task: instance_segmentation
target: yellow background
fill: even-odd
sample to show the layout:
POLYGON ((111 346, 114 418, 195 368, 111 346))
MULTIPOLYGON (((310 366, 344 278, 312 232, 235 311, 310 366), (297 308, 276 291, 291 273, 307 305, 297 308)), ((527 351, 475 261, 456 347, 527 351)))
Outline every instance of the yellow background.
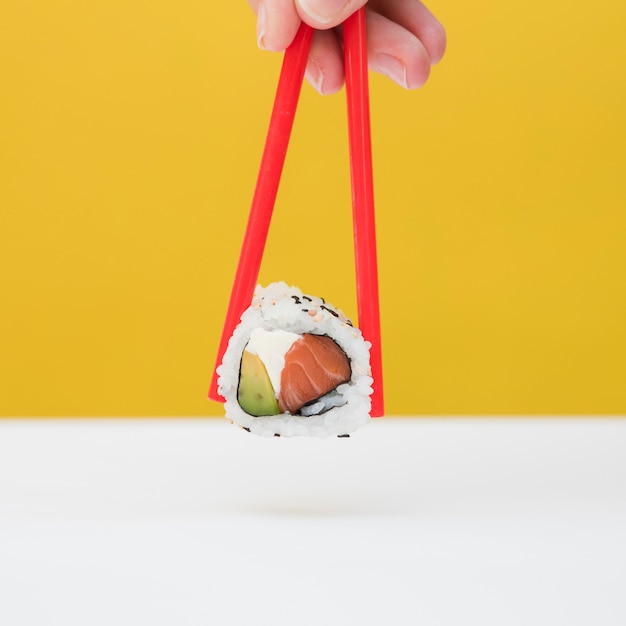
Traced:
MULTIPOLYGON (((0 20, 0 415, 220 415, 222 407, 205 398, 257 171, 281 57, 256 49, 253 15, 244 1, 37 0, 1 3, 0 20)), ((387 408, 388 414, 626 414, 626 10, 621 2, 468 2, 433 0, 429 5, 447 26, 448 52, 424 89, 409 93, 378 76, 370 77, 387 408)), ((317 294, 356 316, 344 93, 321 99, 308 85, 304 88, 260 282, 282 279, 317 294)))

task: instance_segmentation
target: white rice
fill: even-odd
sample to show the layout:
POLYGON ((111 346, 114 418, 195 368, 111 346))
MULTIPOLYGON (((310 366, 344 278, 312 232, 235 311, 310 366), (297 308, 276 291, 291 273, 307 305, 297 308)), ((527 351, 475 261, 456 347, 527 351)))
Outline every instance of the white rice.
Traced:
POLYGON ((297 288, 281 282, 270 284, 267 288, 257 287, 251 306, 244 313, 228 344, 222 363, 218 368, 218 391, 225 399, 226 418, 255 434, 266 436, 310 436, 323 437, 348 434, 367 423, 370 418, 372 382, 369 358, 370 343, 364 340, 360 331, 353 327, 342 311, 327 303, 322 299, 304 294, 297 288), (336 390, 343 400, 342 406, 335 406, 320 414, 307 417, 285 413, 277 415, 256 417, 249 414, 240 407, 237 398, 242 353, 249 340, 251 331, 259 327, 269 331, 277 329, 303 334, 308 333, 329 336, 339 345, 349 358, 351 366, 351 378, 349 382, 339 385, 336 390))

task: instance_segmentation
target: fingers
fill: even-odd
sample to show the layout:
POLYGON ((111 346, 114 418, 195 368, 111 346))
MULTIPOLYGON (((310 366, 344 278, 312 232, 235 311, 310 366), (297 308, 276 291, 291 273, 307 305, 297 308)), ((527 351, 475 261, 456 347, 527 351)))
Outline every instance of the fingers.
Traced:
MULTIPOLYGON (((301 18, 294 4, 294 0, 247 0, 257 17, 257 41, 260 48, 272 51, 280 51, 285 49, 291 44, 300 25, 301 18)), ((343 61, 343 52, 337 34, 334 30, 316 30, 312 41, 306 73, 307 79, 320 94, 329 94, 334 93, 342 87, 344 78, 343 61)))
MULTIPOLYGON (((385 75, 406 89, 412 89, 422 86, 428 78, 431 66, 438 62, 444 54, 446 43, 445 31, 440 23, 419 0, 371 0, 367 3, 368 53, 369 65, 371 69, 385 75)), ((312 43, 307 71, 307 80, 322 94, 334 93, 340 89, 344 81, 343 64, 343 54, 338 26, 351 14, 365 4, 368 0, 247 0, 257 15, 257 40, 261 48, 273 51, 285 50, 292 41, 302 20, 316 29, 312 43)))
POLYGON ((400 2, 390 2, 386 0, 371 0, 368 6, 374 11, 384 16, 390 20, 402 26, 417 37, 423 45, 429 56, 430 64, 433 65, 440 61, 445 51, 446 43, 446 34, 442 25, 426 7, 418 0, 412 0, 400 2))
POLYGON ((321 95, 329 95, 340 90, 344 81, 344 75, 343 52, 338 35, 335 30, 315 31, 311 46, 306 74, 306 78, 321 95))
POLYGON ((247 0, 257 15, 257 42, 260 48, 271 51, 281 51, 287 48, 294 38, 299 27, 301 20, 294 5, 293 0, 247 0))
POLYGON ((338 25, 344 21, 347 17, 366 4, 367 0, 294 0, 298 12, 302 20, 311 26, 317 29, 328 29, 338 25))
MULTIPOLYGON (((367 11, 368 59, 370 69, 386 76, 406 89, 414 89, 423 85, 429 77, 431 65, 440 59, 445 49, 445 32, 436 19, 418 1, 410 1, 401 3, 404 10, 399 8, 388 17, 373 10, 367 11)), ((322 94, 333 94, 340 89, 344 81, 343 64, 343 53, 336 29, 315 32, 307 74, 308 81, 322 94)))
POLYGON ((400 25, 377 13, 369 12, 367 24, 368 28, 368 56, 370 69, 386 76, 406 89, 414 89, 423 85, 428 78, 430 71, 430 57, 425 47, 417 36, 400 25))

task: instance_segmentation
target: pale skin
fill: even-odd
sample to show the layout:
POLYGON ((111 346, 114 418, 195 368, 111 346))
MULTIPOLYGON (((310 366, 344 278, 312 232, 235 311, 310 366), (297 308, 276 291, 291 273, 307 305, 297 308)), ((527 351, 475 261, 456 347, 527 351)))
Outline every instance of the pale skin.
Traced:
POLYGON ((414 89, 423 85, 428 78, 431 66, 437 63, 443 56, 446 44, 446 35, 442 25, 419 0, 247 0, 257 16, 257 40, 260 48, 272 51, 283 51, 292 41, 302 21, 316 29, 311 48, 306 75, 309 81, 320 94, 333 94, 342 87, 344 80, 343 55, 341 45, 340 25, 350 15, 363 6, 367 4, 368 61, 370 69, 385 75, 406 89, 414 89))

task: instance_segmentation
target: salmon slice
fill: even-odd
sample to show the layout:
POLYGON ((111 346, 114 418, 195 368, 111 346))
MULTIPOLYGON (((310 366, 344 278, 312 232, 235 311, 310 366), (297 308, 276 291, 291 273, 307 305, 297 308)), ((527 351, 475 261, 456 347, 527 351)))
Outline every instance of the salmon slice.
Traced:
POLYGON ((293 344, 285 354, 285 364, 281 374, 280 391, 278 401, 281 412, 296 413, 303 405, 324 395, 341 384, 350 380, 351 370, 349 359, 343 351, 330 337, 311 334, 305 334, 293 344))

